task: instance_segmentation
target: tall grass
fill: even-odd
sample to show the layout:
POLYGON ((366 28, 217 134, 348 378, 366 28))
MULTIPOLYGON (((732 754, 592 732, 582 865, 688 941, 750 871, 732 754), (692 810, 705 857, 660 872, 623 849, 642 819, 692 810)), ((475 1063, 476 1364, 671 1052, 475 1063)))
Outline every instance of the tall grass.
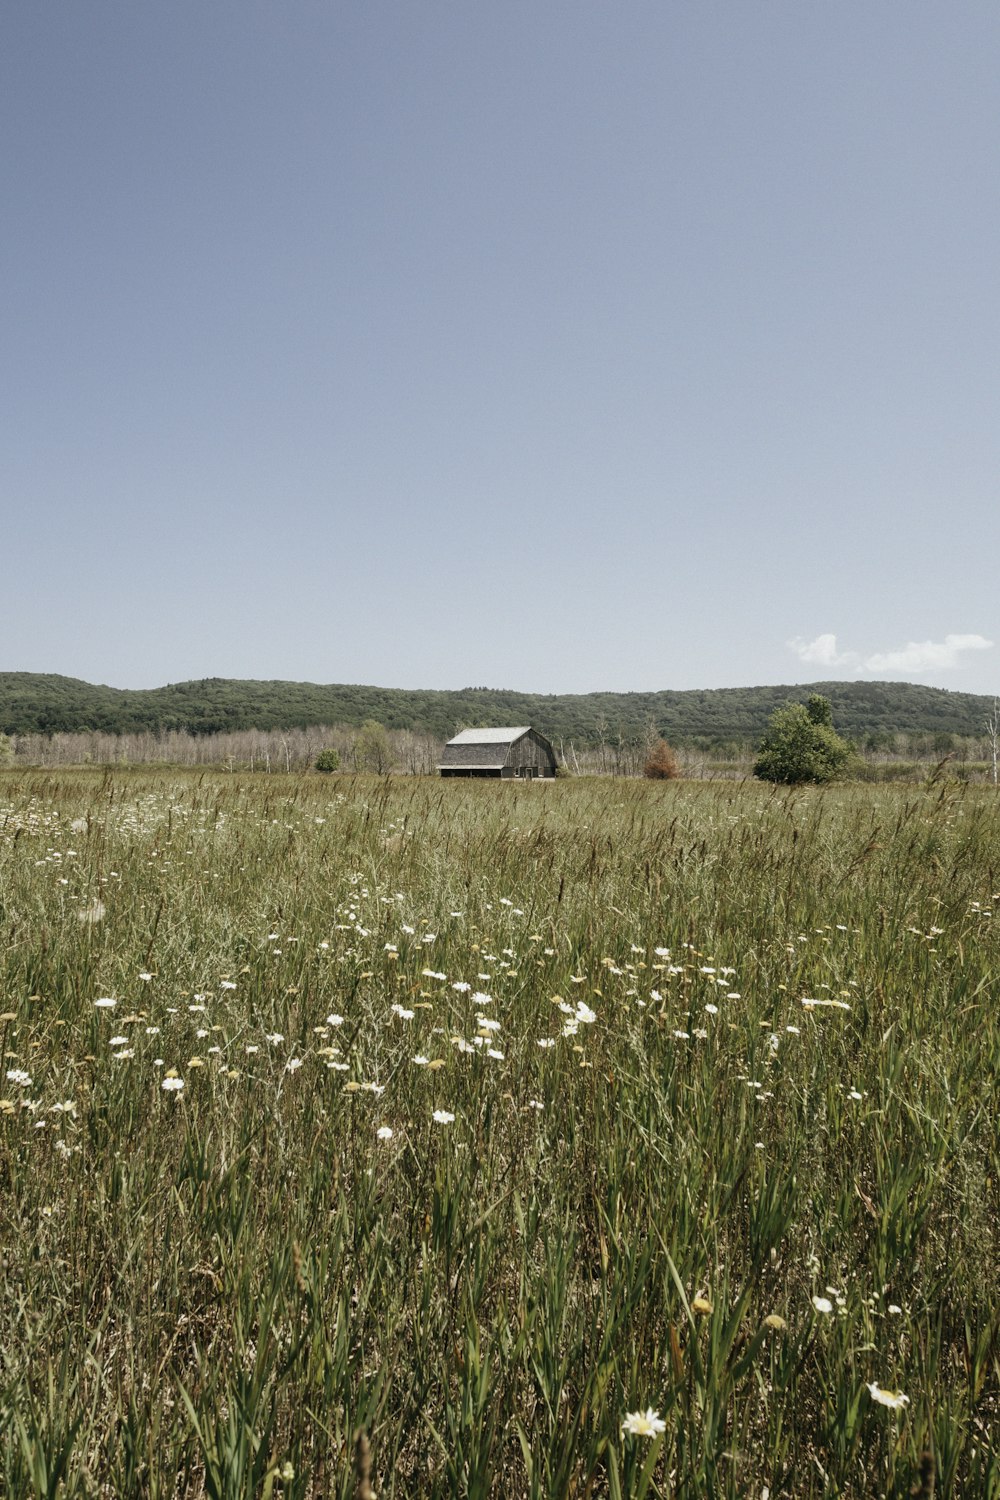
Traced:
POLYGON ((10 1496, 473 1496, 909 1495, 1000 1496, 1000 1312, 997 974, 1000 822, 995 796, 978 789, 872 787, 792 792, 753 785, 570 782, 521 786, 418 780, 10 771, 0 776, 0 1472, 10 1496), (627 1416, 653 1408, 664 1428, 648 1438, 628 1432, 627 1416), (909 1398, 887 1407, 869 1388, 909 1398))

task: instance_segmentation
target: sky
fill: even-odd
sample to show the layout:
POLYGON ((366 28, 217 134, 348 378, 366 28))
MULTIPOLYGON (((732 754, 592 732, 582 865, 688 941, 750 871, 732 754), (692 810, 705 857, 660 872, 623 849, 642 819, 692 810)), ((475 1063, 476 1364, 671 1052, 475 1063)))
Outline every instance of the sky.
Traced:
POLYGON ((863 0, 464 0, 170 0, 169 4, 9 0, 0 23, 0 341, 0 670, 60 673, 127 688, 212 676, 553 692, 680 689, 844 679, 914 681, 987 694, 1000 686, 1000 6, 990 3, 863 0))

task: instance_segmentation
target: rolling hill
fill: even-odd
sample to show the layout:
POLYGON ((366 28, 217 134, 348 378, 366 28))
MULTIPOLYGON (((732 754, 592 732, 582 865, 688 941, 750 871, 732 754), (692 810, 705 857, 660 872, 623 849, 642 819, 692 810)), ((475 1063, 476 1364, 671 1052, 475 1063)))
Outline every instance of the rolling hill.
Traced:
POLYGON ((818 690, 830 699, 838 732, 857 739, 880 733, 981 735, 992 698, 905 683, 843 682, 705 690, 542 695, 495 689, 409 690, 369 686, 209 678, 145 690, 115 689, 56 674, 0 673, 0 732, 17 735, 90 730, 111 733, 182 730, 197 734, 246 729, 280 729, 320 724, 356 726, 371 718, 393 729, 412 729, 446 739, 465 725, 531 723, 556 742, 571 740, 581 747, 621 736, 632 738, 651 725, 673 742, 705 745, 747 741, 760 737, 774 708, 818 690))

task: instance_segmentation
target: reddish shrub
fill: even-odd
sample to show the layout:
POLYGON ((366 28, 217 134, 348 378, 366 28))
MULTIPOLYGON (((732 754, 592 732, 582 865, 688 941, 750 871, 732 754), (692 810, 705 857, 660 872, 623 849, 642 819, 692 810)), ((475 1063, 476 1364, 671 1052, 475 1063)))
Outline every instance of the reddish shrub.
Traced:
POLYGON ((680 777, 681 769, 675 753, 666 741, 660 737, 651 748, 644 765, 644 776, 651 779, 674 779, 680 777))

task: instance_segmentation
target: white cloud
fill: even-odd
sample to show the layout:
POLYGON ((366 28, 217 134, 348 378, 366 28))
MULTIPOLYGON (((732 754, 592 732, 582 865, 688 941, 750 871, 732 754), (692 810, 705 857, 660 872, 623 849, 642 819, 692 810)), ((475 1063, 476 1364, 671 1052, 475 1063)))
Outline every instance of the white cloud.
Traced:
POLYGON ((825 633, 808 642, 799 637, 787 642, 789 648, 795 652, 802 662, 830 667, 847 667, 853 670, 860 666, 860 659, 857 652, 839 652, 837 648, 836 635, 832 633, 825 633))
POLYGON ((875 673, 897 672, 920 673, 951 670, 961 665, 961 657, 964 652, 991 649, 994 643, 978 634, 947 634, 942 642, 908 642, 903 648, 873 654, 865 658, 863 665, 867 671, 875 673))
POLYGON ((788 647, 805 663, 826 667, 846 669, 852 672, 869 672, 874 674, 899 673, 918 675, 953 670, 961 666, 963 653, 991 649, 995 643, 978 634, 947 634, 942 641, 909 642, 900 648, 863 655, 855 651, 838 651, 835 633, 823 633, 808 642, 800 637, 787 642, 788 647))

